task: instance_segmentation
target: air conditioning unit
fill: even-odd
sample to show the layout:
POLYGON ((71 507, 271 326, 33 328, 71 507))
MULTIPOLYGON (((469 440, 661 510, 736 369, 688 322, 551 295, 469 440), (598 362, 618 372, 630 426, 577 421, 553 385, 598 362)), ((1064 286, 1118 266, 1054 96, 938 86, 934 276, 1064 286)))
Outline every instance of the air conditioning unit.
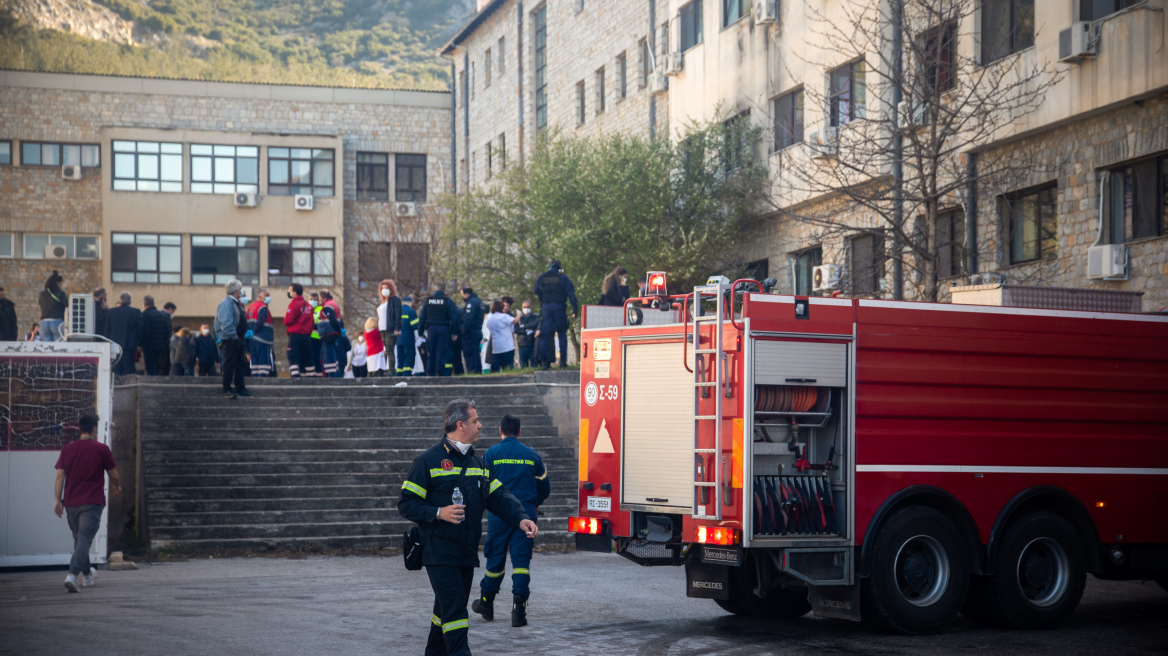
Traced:
POLYGON ((777 0, 756 0, 754 7, 754 19, 755 23, 761 25, 775 23, 778 21, 778 4, 777 0))
POLYGON ((314 197, 312 195, 298 194, 294 196, 294 201, 295 209, 309 211, 313 210, 314 197))
POLYGON ((414 217, 418 216, 418 204, 413 202, 400 202, 396 204, 396 213, 398 217, 414 217))
POLYGON ((97 328, 95 324, 96 302, 91 294, 71 294, 69 298, 68 311, 66 318, 69 334, 73 335, 80 334, 92 335, 97 333, 97 328))
POLYGON ((234 205, 237 207, 256 207, 259 202, 259 194, 255 193, 244 193, 236 193, 234 197, 234 205))
POLYGON ((837 157, 838 145, 838 128, 834 127, 827 127, 822 130, 811 132, 808 136, 807 142, 810 149, 812 158, 817 159, 828 159, 837 157))
POLYGON ((813 267, 812 282, 813 291, 830 291, 838 288, 841 276, 841 270, 838 265, 830 264, 826 264, 813 267))
POLYGON ((662 72, 650 72, 648 86, 650 94, 661 94, 667 92, 667 83, 665 75, 662 72))
POLYGON ((1126 245, 1121 244, 1109 245, 1089 246, 1088 251, 1088 279, 1126 280, 1128 276, 1128 261, 1126 245))
POLYGON ((82 168, 78 165, 63 165, 61 171, 62 178, 68 180, 82 180, 82 168))
POLYGON ((926 126, 931 123, 931 116, 928 105, 922 102, 915 105, 910 101, 906 100, 897 104, 897 110, 898 127, 901 129, 917 128, 926 126))
POLYGON ((67 250, 64 245, 54 244, 45 245, 44 254, 45 259, 63 259, 67 258, 67 250))
POLYGON ((664 59, 664 74, 667 76, 677 76, 683 71, 683 57, 681 52, 669 52, 664 59))
POLYGON ((1095 29, 1091 21, 1075 22, 1069 27, 1059 32, 1059 62, 1077 62, 1082 59, 1096 56, 1097 44, 1095 29))

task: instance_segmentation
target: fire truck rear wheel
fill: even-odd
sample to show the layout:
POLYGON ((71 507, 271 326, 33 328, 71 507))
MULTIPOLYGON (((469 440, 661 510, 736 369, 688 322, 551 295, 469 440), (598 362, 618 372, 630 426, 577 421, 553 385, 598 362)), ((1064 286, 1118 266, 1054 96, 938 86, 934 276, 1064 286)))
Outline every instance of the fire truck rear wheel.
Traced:
POLYGON ((861 582, 862 616, 867 623, 886 631, 908 634, 925 634, 934 633, 946 627, 960 611, 968 587, 970 571, 969 559, 956 526, 942 513, 930 507, 910 506, 897 511, 887 518, 875 535, 870 554, 871 574, 861 582))
POLYGON ((1035 512, 1022 517, 1012 523, 1003 536, 994 575, 988 579, 993 595, 987 600, 993 605, 994 613, 1006 626, 1022 629, 1039 629, 1056 627, 1065 622, 1077 607, 1084 591, 1086 575, 1083 545, 1072 525, 1065 518, 1050 512, 1035 512))

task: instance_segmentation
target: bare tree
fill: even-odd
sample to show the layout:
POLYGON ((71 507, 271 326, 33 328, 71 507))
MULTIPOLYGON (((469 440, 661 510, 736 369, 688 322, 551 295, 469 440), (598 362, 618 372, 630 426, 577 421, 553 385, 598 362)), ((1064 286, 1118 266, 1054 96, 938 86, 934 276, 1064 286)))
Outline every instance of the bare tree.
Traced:
MULTIPOLYGON (((428 294, 433 280, 440 279, 442 272, 434 269, 446 249, 442 240, 444 213, 439 205, 428 203, 415 203, 416 216, 402 216, 399 210, 387 217, 382 211, 359 212, 347 218, 347 241, 350 255, 356 255, 357 266, 349 269, 347 287, 350 291, 347 306, 351 312, 357 312, 364 316, 376 316, 376 309, 380 302, 379 289, 381 279, 394 279, 400 296, 412 295, 416 299, 428 294)), ((396 207, 404 203, 392 203, 396 207)))
MULTIPOLYGON (((807 147, 782 152, 766 200, 781 218, 811 225, 813 236, 828 241, 867 235, 872 266, 881 259, 892 263, 892 296, 937 301, 940 278, 968 273, 969 255, 977 256, 976 244, 967 243, 970 201, 989 190, 1018 188, 1044 167, 1021 152, 1002 154, 986 147, 1010 134, 1017 122, 1034 113, 1063 74, 1031 56, 1012 56, 989 62, 998 52, 1016 50, 1019 43, 1035 38, 1033 15, 1017 17, 1012 29, 997 30, 986 27, 986 15, 980 35, 975 28, 976 0, 847 0, 834 6, 831 19, 813 4, 806 5, 812 27, 807 33, 807 52, 842 65, 827 75, 827 83, 804 79, 806 116, 822 107, 826 120, 818 132, 809 135, 807 147), (907 277, 908 293, 902 294, 900 285, 907 277), (970 196, 980 183, 983 193, 970 196), (1005 45, 986 40, 1010 40, 1005 45), (901 276, 902 265, 911 276, 901 276)), ((776 149, 792 140, 777 121, 776 149)), ((849 270, 853 283, 873 270, 849 270)))

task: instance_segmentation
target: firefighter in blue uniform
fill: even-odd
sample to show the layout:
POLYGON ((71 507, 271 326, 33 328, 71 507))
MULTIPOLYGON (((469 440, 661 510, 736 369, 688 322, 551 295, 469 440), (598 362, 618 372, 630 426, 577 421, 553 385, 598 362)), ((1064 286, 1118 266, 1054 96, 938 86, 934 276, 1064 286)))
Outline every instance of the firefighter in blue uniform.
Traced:
POLYGON ((426 365, 426 375, 431 376, 450 376, 453 372, 453 347, 452 340, 457 340, 460 330, 459 311, 453 300, 445 295, 445 283, 437 283, 435 293, 427 299, 421 311, 420 318, 421 326, 426 332, 429 349, 429 356, 426 365))
POLYGON ((423 535, 423 560, 435 597, 429 636, 425 652, 427 656, 471 654, 467 642, 468 618, 467 605, 473 584, 474 569, 478 566, 478 546, 482 530, 482 514, 485 509, 533 539, 538 531, 522 505, 491 472, 473 449, 481 427, 474 402, 458 398, 447 405, 443 420, 446 437, 414 459, 406 478, 397 507, 405 518, 418 524, 423 535), (460 492, 464 502, 458 505, 453 501, 456 487, 460 492))
POLYGON ((572 281, 562 271, 561 263, 557 260, 550 263, 549 270, 545 272, 536 280, 533 291, 540 301, 542 318, 537 353, 543 369, 547 370, 554 359, 553 332, 558 338, 560 357, 560 368, 567 367, 567 340, 568 318, 565 307, 565 302, 570 300, 573 310, 573 316, 578 313, 578 303, 572 281))
POLYGON ((396 376, 411 376, 415 365, 416 341, 416 334, 420 321, 419 317, 412 307, 412 296, 407 296, 403 299, 402 306, 400 332, 396 339, 395 347, 396 376))
MULTIPOLYGON (((493 601, 500 589, 508 551, 512 560, 512 590, 513 596, 512 627, 522 627, 527 625, 526 612, 530 579, 529 569, 534 541, 522 531, 511 528, 503 519, 488 512, 488 533, 484 549, 486 564, 485 575, 480 584, 481 597, 473 602, 472 609, 486 620, 494 620, 493 601)), ((520 422, 518 418, 508 415, 503 418, 500 428, 501 443, 487 450, 484 460, 493 477, 501 482, 523 504, 526 514, 532 518, 537 518, 537 509, 550 495, 550 483, 547 470, 537 452, 519 441, 520 422)))
POLYGON ((482 330, 485 311, 483 304, 471 287, 467 286, 461 289, 461 294, 464 301, 462 320, 461 354, 464 361, 466 374, 483 374, 480 352, 483 337, 482 330))

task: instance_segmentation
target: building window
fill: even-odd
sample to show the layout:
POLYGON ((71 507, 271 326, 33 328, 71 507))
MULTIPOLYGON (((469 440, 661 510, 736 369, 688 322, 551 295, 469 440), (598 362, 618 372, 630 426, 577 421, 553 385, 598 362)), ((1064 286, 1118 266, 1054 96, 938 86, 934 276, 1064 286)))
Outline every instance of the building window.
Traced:
POLYGON ((23 258, 28 259, 58 259, 53 255, 47 255, 46 251, 49 246, 64 247, 64 259, 95 259, 99 257, 99 236, 50 235, 46 234, 25 234, 23 240, 23 258))
POLYGON ((499 37, 497 47, 498 55, 498 72, 499 76, 503 76, 505 73, 505 37, 499 37))
POLYGON ((1042 187, 999 197, 999 214, 1008 233, 1009 252, 1011 264, 1019 263, 1055 257, 1057 253, 1057 183, 1042 187))
POLYGON ((648 85, 649 77, 653 70, 653 62, 649 46, 647 39, 641 39, 639 43, 638 49, 640 60, 640 67, 639 86, 642 88, 648 85))
POLYGON ((830 126, 837 127, 865 117, 866 109, 866 65, 864 61, 857 61, 845 65, 831 71, 830 76, 829 100, 830 126))
POLYGON ((361 288, 377 287, 381 280, 394 278, 392 258, 393 244, 389 242, 360 242, 358 246, 358 272, 359 284, 361 288))
POLYGON ((584 125, 586 118, 585 85, 584 81, 579 81, 576 86, 576 99, 577 103, 576 120, 577 126, 584 125))
POLYGON ((922 46, 921 74, 923 85, 930 96, 935 96, 950 90, 955 86, 956 60, 956 24, 949 24, 933 30, 925 35, 922 46))
POLYGON ((748 109, 727 120, 722 124, 724 134, 722 158, 724 170, 728 173, 744 166, 749 163, 751 152, 751 145, 749 141, 750 119, 750 114, 748 109))
POLYGON ((878 293, 880 282, 884 275, 884 249, 882 236, 868 234, 855 237, 850 240, 851 291, 853 295, 878 293))
POLYGON ((114 141, 112 143, 113 157, 113 181, 112 186, 113 190, 142 191, 183 192, 183 148, 181 143, 114 141))
POLYGON ((268 147, 269 176, 268 185, 268 195, 309 195, 326 197, 334 195, 334 151, 330 149, 284 148, 268 147))
POLYGON ((1136 5, 1144 0, 1080 0, 1079 21, 1089 21, 1098 20, 1109 15, 1136 5))
POLYGON ((803 141, 804 109, 804 90, 800 88, 778 97, 774 102, 774 114, 775 150, 778 151, 803 141))
POLYGON ((498 137, 498 152, 500 163, 500 170, 505 170, 507 165, 507 161, 506 140, 505 133, 501 133, 498 137))
POLYGON ((0 233, 0 258, 5 259, 10 259, 15 257, 14 248, 14 235, 10 233, 0 233))
POLYGON ((606 76, 604 66, 596 71, 595 78, 596 89, 595 93, 596 97, 596 113, 600 114, 604 112, 606 107, 606 76))
POLYGON ((459 73, 459 89, 461 89, 461 96, 459 99, 459 106, 462 107, 466 105, 468 88, 467 85, 467 75, 465 70, 459 73))
POLYGON ((259 148, 254 146, 234 146, 190 144, 191 175, 190 192, 195 193, 206 193, 229 194, 240 192, 258 192, 258 166, 259 148))
POLYGON ((100 147, 95 144, 78 144, 31 142, 21 142, 21 164, 27 166, 45 166, 78 165, 84 168, 95 168, 100 166, 100 147))
POLYGON ((722 0, 723 10, 723 28, 750 14, 752 6, 751 0, 722 0))
POLYGON ((182 239, 180 235, 154 234, 112 233, 111 281, 117 283, 140 283, 181 284, 182 258, 182 239))
POLYGON ((981 7, 981 59, 983 64, 987 64, 1034 45, 1035 23, 1035 0, 983 0, 981 7))
POLYGON ((398 243, 395 248, 396 254, 395 281, 398 285, 399 293, 406 292, 418 294, 428 290, 428 275, 430 268, 430 245, 425 243, 398 243))
POLYGON ((489 141, 485 146, 486 168, 486 178, 490 179, 493 172, 493 149, 492 145, 489 141))
POLYGON ((269 237, 268 242, 268 279, 271 286, 293 284, 330 286, 335 284, 335 267, 334 240, 326 238, 281 238, 269 237))
POLYGON ((0 165, 12 165, 12 143, 9 141, 0 141, 0 165))
POLYGON ((1104 213, 1107 224, 1104 232, 1107 243, 1120 244, 1130 240, 1152 237, 1168 234, 1168 156, 1132 164, 1109 171, 1107 201, 1104 213))
POLYGON ((822 247, 816 247, 800 252, 794 256, 794 291, 795 295, 808 296, 813 294, 813 280, 814 268, 822 264, 822 247))
POLYGON ((357 191, 357 201, 389 201, 388 182, 389 154, 385 153, 359 152, 356 155, 357 191))
POLYGON ((484 88, 489 88, 491 82, 493 69, 492 62, 492 52, 489 48, 485 51, 484 60, 484 88))
POLYGON ((395 199, 400 202, 424 202, 426 198, 426 155, 404 154, 395 154, 395 199))
POLYGON ((680 9, 680 27, 681 51, 684 52, 703 42, 702 11, 703 0, 694 0, 680 9))
POLYGON ((548 123, 547 106, 547 42, 546 5, 534 13, 533 20, 534 25, 535 65, 535 82, 534 86, 535 100, 535 122, 537 130, 546 128, 548 123))
POLYGON ((259 237, 207 236, 191 235, 191 284, 200 285, 222 285, 236 278, 246 285, 259 284, 259 237))
POLYGON ((476 64, 472 60, 471 65, 469 83, 470 84, 469 91, 469 98, 473 100, 474 99, 476 76, 476 64))
POLYGON ((618 77, 617 82, 617 100, 624 100, 627 96, 627 76, 628 72, 627 61, 627 54, 622 52, 617 59, 616 73, 618 77))
POLYGON ((938 254, 938 276, 943 277, 952 277, 964 275, 967 264, 965 243, 966 235, 966 228, 963 211, 958 210, 939 213, 935 218, 934 231, 938 254))
POLYGON ((758 281, 765 281, 769 276, 769 259, 763 259, 754 261, 747 263, 744 267, 748 277, 758 281))

